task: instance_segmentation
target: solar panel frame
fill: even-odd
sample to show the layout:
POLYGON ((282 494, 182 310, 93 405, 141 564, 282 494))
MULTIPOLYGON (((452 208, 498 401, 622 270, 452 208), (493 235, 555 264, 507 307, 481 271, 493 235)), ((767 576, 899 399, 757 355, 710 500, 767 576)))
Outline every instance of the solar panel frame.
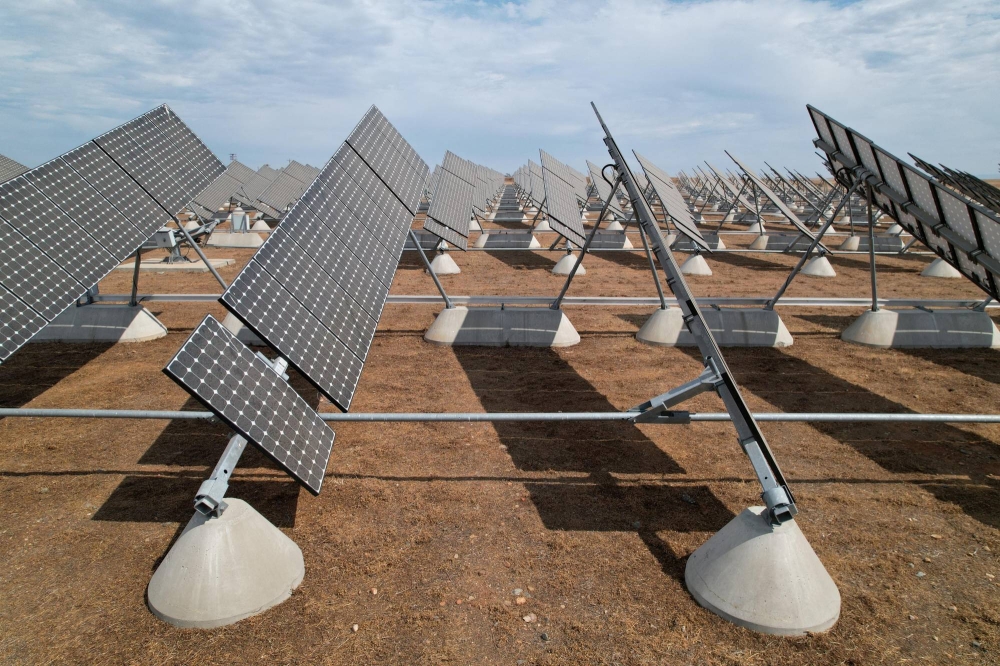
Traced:
POLYGON ((128 125, 140 121, 141 117, 94 139, 95 143, 103 150, 125 171, 140 184, 142 188, 172 215, 179 213, 189 201, 182 188, 132 137, 128 131, 128 125))
POLYGON ((572 188, 568 183, 547 169, 543 167, 542 176, 545 198, 545 208, 550 227, 555 231, 569 240, 581 246, 586 242, 586 238, 582 223, 582 219, 577 197, 572 188))
POLYGON ((206 184, 211 182, 225 171, 226 167, 204 143, 180 118, 168 105, 163 105, 147 113, 158 124, 161 130, 202 174, 206 184))
POLYGON ((243 344, 211 315, 207 315, 165 367, 164 372, 230 427, 259 449, 314 495, 320 493, 335 439, 335 433, 292 387, 264 361, 243 344))
POLYGON ((690 212, 680 193, 670 180, 670 176, 646 158, 633 151, 654 191, 659 199, 665 215, 669 215, 674 221, 674 225, 679 231, 690 239, 692 243, 702 249, 712 251, 710 244, 705 240, 692 217, 690 212))

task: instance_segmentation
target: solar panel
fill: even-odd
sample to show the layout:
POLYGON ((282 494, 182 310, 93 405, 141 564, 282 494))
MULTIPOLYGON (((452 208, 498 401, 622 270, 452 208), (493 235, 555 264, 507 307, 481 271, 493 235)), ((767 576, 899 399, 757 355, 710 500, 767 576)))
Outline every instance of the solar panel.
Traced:
POLYGON ((546 154, 542 152, 543 167, 542 172, 542 178, 545 195, 545 208, 549 223, 553 230, 575 243, 583 245, 586 240, 581 218, 581 211, 578 203, 578 199, 571 185, 545 167, 546 154))
POLYGON ((221 298, 224 305, 306 377, 317 388, 344 411, 349 408, 405 242, 405 235, 414 217, 386 184, 409 182, 400 169, 419 172, 407 165, 400 167, 401 153, 379 131, 381 114, 373 107, 352 134, 361 145, 370 145, 364 133, 379 135, 380 147, 373 148, 374 162, 394 171, 395 177, 376 171, 346 143, 332 157, 221 298))
POLYGON ((315 179, 318 171, 314 168, 308 167, 292 159, 289 164, 285 167, 283 171, 290 176, 304 183, 308 183, 315 179))
POLYGON ((187 199, 186 203, 211 182, 184 154, 181 149, 173 144, 161 130, 149 113, 135 122, 128 125, 127 130, 131 136, 153 159, 166 172, 181 186, 182 198, 187 199))
POLYGON ((382 180, 411 214, 411 219, 416 213, 421 195, 421 191, 429 170, 423 161, 374 105, 370 109, 348 137, 346 142, 382 180))
POLYGON ((0 321, 0 362, 4 361, 25 344, 48 323, 48 322, 14 294, 4 287, 0 286, 0 310, 5 314, 0 321))
POLYGON ((244 345, 209 314, 195 330, 163 371, 231 427, 273 460, 314 495, 320 492, 335 438, 335 434, 312 408, 263 360, 244 345))
POLYGON ((467 250, 470 222, 473 206, 474 186, 455 171, 467 172, 466 167, 459 162, 459 158, 449 151, 445 155, 428 212, 424 224, 424 228, 463 250, 467 250))
POLYGON ((0 183, 5 182, 29 170, 27 169, 29 168, 4 155, 0 155, 0 183))
POLYGON ((101 246, 98 242, 33 186, 24 175, 0 185, 0 216, 13 226, 82 284, 89 285, 95 284, 117 265, 118 261, 101 246))
MULTIPOLYGON (((86 287, 78 281, 4 220, 0 219, 0 283, 49 322, 71 305, 86 292, 86 287)), ((4 310, 1 321, 6 321, 6 310, 4 310)))
POLYGON ((644 157, 633 151, 649 180, 659 200, 665 214, 670 216, 674 221, 676 228, 691 240, 693 244, 703 249, 711 249, 708 243, 706 243, 691 214, 683 198, 671 181, 670 176, 644 157))
POLYGON ((974 282, 994 299, 1000 298, 997 282, 1000 271, 1000 216, 959 193, 928 177, 892 155, 852 129, 847 128, 812 106, 807 106, 820 138, 813 143, 827 155, 831 170, 840 183, 849 186, 859 181, 871 185, 875 205, 892 217, 909 232, 974 282))
POLYGON ((754 184, 765 195, 798 230, 798 231, 811 239, 815 240, 815 236, 786 204, 783 199, 779 196, 765 184, 758 174, 748 168, 736 158, 727 151, 727 155, 733 160, 754 184))
POLYGON ((305 190, 307 184, 282 171, 277 177, 259 196, 257 202, 266 205, 269 210, 263 211, 276 217, 281 217, 289 206, 297 200, 305 190))
POLYGON ((161 130, 187 159, 191 163, 200 171, 206 184, 212 181, 224 172, 225 166, 212 152, 168 106, 163 105, 146 114, 157 123, 161 130))

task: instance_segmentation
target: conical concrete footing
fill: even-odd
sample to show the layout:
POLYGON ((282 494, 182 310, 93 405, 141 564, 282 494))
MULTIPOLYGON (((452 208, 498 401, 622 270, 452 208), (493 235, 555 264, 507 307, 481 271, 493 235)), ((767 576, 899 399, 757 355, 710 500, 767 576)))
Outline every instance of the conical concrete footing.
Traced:
POLYGON ((681 265, 681 272, 686 275, 703 276, 710 276, 713 274, 711 269, 702 255, 698 254, 692 256, 681 265))
POLYGON ((669 233, 665 235, 664 234, 663 239, 664 243, 668 248, 676 242, 677 238, 677 233, 669 233))
POLYGON ((470 220, 469 231, 482 231, 482 228, 478 220, 474 219, 470 220))
POLYGON ((484 248, 489 238, 489 233, 485 232, 479 235, 473 245, 473 247, 478 248, 484 248))
POLYGON ((191 220, 183 224, 185 230, 190 231, 197 229, 201 226, 199 222, 195 220, 191 220))
POLYGON ((869 346, 889 348, 1000 348, 1000 333, 989 314, 972 310, 888 310, 883 308, 877 311, 867 310, 840 334, 843 340, 869 346))
POLYGON ((148 603, 151 611, 162 620, 179 627, 211 628, 227 625, 264 611, 286 600, 304 577, 304 563, 301 551, 295 543, 242 500, 227 498, 228 507, 220 517, 207 518, 197 511, 153 575, 147 590, 148 603))
POLYGON ((760 235, 753 240, 749 246, 750 249, 757 250, 764 250, 767 248, 768 240, 768 235, 760 235))
POLYGON ((893 224, 885 231, 889 235, 893 235, 897 236, 901 234, 904 230, 899 224, 893 224))
POLYGON ((685 580, 688 590, 699 604, 730 622, 759 632, 781 635, 802 635, 808 632, 822 632, 831 628, 839 618, 841 601, 838 589, 794 520, 775 527, 764 517, 764 507, 750 507, 737 516, 690 556, 685 569, 685 580))
POLYGON ((622 248, 625 249, 634 249, 633 245, 627 236, 624 239, 622 248))
POLYGON ((539 232, 547 232, 552 230, 547 220, 543 219, 538 222, 534 227, 534 231, 539 232))
POLYGON ((748 233, 755 233, 759 234, 766 233, 766 230, 761 222, 757 221, 749 225, 748 230, 747 228, 748 233))
POLYGON ((613 220, 605 226, 606 230, 611 231, 621 231, 623 228, 621 224, 618 220, 613 220))
POLYGON ((165 337, 169 331, 154 315, 141 305, 113 304, 96 303, 79 307, 68 307, 33 338, 31 342, 145 342, 165 337))
POLYGON ((665 309, 659 308, 653 312, 636 334, 636 339, 641 342, 656 346, 675 346, 685 327, 683 320, 683 314, 679 308, 669 307, 665 309))
POLYGON ((718 237, 716 249, 718 250, 722 250, 726 249, 726 246, 721 237, 718 237))
POLYGON ((801 269, 801 274, 814 277, 835 277, 836 273, 826 256, 819 256, 812 259, 801 269))
POLYGON ((920 275, 925 277, 942 278, 959 278, 963 277, 959 271, 940 258, 937 258, 922 271, 920 275))
POLYGON ((259 232, 270 232, 271 228, 264 220, 260 219, 255 222, 251 227, 251 231, 259 232))
POLYGON ((515 346, 560 347, 571 346, 580 343, 580 336, 563 311, 546 308, 471 308, 458 306, 442 310, 424 335, 424 340, 430 343, 446 346, 515 346))
POLYGON ((844 242, 840 244, 839 249, 846 251, 858 251, 860 244, 860 236, 849 236, 844 242))
MULTIPOLYGON (((565 276, 569 275, 577 259, 577 255, 569 253, 566 253, 555 265, 552 269, 552 274, 565 276)), ((586 274, 586 268, 581 264, 574 276, 578 277, 586 274)))
POLYGON ((446 253, 440 253, 431 261, 431 269, 435 275, 452 275, 461 273, 461 271, 452 257, 446 253))

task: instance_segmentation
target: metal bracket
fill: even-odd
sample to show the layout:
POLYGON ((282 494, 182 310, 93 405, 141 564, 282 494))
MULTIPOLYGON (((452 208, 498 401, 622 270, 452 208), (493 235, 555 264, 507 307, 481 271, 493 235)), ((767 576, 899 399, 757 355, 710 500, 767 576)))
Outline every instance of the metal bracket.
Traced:
POLYGON ((689 412, 669 412, 670 407, 681 403, 701 393, 714 390, 724 382, 712 359, 708 359, 706 366, 700 375, 694 379, 629 410, 629 412, 637 412, 637 416, 631 420, 635 423, 679 423, 690 422, 689 412), (680 414, 687 415, 687 420, 678 420, 680 414))

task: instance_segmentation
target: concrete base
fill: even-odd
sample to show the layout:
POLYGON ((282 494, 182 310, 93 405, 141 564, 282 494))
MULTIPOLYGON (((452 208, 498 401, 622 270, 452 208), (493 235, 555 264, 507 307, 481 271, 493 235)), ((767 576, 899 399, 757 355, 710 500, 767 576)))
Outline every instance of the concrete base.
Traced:
POLYGON ((197 229, 201 227, 201 223, 195 220, 191 220, 183 224, 185 230, 189 231, 189 232, 197 229))
POLYGON ((892 235, 897 236, 904 232, 903 227, 897 223, 891 225, 886 232, 888 235, 892 235))
POLYGON ((694 254, 681 265, 681 272, 686 275, 705 276, 710 276, 713 274, 704 257, 700 254, 694 254))
MULTIPOLYGON (((723 309, 705 308, 702 313, 718 345, 726 347, 787 347, 793 344, 792 336, 776 312, 772 310, 727 308, 723 309)), ((684 324, 681 309, 674 307, 655 310, 636 334, 636 339, 643 343, 658 346, 693 346, 697 343, 684 324)))
POLYGON ((259 248, 263 243, 263 238, 257 233, 240 233, 215 231, 210 235, 206 244, 209 246, 237 248, 259 248))
MULTIPOLYGON (((155 261, 143 260, 140 265, 140 273, 147 272, 167 273, 178 272, 209 272, 209 268, 199 259, 194 261, 169 263, 162 261, 155 261)), ((235 263, 234 259, 209 259, 211 266, 217 269, 235 263)), ((115 270, 134 272, 134 258, 133 260, 119 265, 115 270)))
POLYGON ((266 346, 266 343, 257 336, 252 330, 248 328, 237 318, 231 313, 228 312, 222 323, 224 327, 232 333, 243 343, 250 346, 266 346))
POLYGON ((767 248, 768 240, 768 235, 760 235, 753 240, 749 246, 749 249, 758 250, 764 250, 767 248))
POLYGON ((547 232, 552 231, 551 227, 546 219, 542 219, 535 225, 534 230, 536 232, 547 232))
POLYGON ((840 244, 839 249, 847 251, 858 251, 860 244, 860 236, 849 236, 844 242, 840 244))
POLYGON ((962 278, 963 276, 958 270, 940 258, 937 258, 919 274, 924 277, 941 278, 962 278))
MULTIPOLYGON (((555 265, 552 269, 552 273, 556 275, 568 276, 576 262, 577 258, 577 255, 570 253, 566 253, 555 265)), ((581 264, 575 275, 576 277, 581 276, 586 274, 586 268, 581 264)))
POLYGON ((762 234, 767 232, 762 222, 757 221, 750 224, 747 230, 748 233, 753 233, 762 234))
POLYGON ((98 303, 79 307, 72 306, 62 313, 32 338, 32 342, 58 342, 77 343, 100 342, 143 342, 161 338, 167 335, 167 328, 151 313, 142 306, 98 303))
POLYGON ((618 220, 613 220, 605 226, 605 229, 609 231, 619 231, 623 230, 623 226, 621 224, 618 220))
MULTIPOLYGON (((476 248, 483 248, 487 247, 491 234, 486 231, 478 236, 473 246, 476 248)), ((537 239, 532 235, 530 242, 528 245, 527 249, 536 249, 541 248, 541 245, 537 239)), ((507 234, 493 234, 498 237, 502 237, 507 234)))
POLYGON ((482 232, 482 226, 477 219, 470 220, 469 230, 473 231, 482 232))
POLYGON ((302 552, 293 541, 242 500, 227 498, 228 507, 219 518, 207 518, 197 511, 153 575, 147 589, 148 604, 154 615, 175 626, 207 629, 227 625, 260 613, 284 601, 301 582, 305 573, 302 552))
POLYGON ((271 231, 271 227, 263 220, 259 219, 251 226, 250 230, 254 232, 265 232, 269 233, 271 231))
POLYGON ((1000 348, 1000 333, 987 313, 968 310, 893 310, 881 309, 877 311, 866 311, 840 335, 843 340, 869 346, 889 348, 1000 348))
POLYGON ((676 233, 672 232, 662 236, 664 242, 669 249, 676 241, 678 237, 676 233))
POLYGON ((723 220, 724 223, 728 223, 734 221, 736 217, 736 208, 731 208, 727 213, 723 220))
POLYGON ((836 273, 826 256, 817 256, 807 262, 800 271, 803 275, 814 277, 820 277, 825 278, 832 277, 836 277, 836 273))
POLYGON ((732 623, 763 633, 792 636, 827 631, 839 618, 841 601, 838 589, 794 520, 775 527, 763 517, 764 507, 750 507, 737 516, 691 555, 685 568, 685 580, 688 590, 699 604, 732 623))
POLYGON ((476 308, 456 307, 443 310, 426 332, 424 338, 427 342, 445 346, 511 346, 566 347, 580 343, 579 335, 564 313, 546 308, 476 308))
POLYGON ((453 258, 448 253, 439 253, 431 262, 431 269, 435 275, 452 275, 461 273, 461 269, 457 265, 453 258))

